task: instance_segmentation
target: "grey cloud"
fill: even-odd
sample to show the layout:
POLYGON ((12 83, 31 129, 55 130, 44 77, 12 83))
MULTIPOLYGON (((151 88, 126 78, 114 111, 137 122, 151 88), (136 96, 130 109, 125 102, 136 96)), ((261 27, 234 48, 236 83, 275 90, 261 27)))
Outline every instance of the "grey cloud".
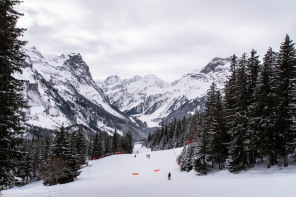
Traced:
POLYGON ((89 65, 93 75, 100 79, 113 74, 121 76, 130 76, 138 74, 143 75, 156 69, 154 74, 161 76, 166 80, 172 81, 176 75, 180 74, 180 67, 185 74, 204 65, 215 56, 226 57, 235 53, 240 56, 244 52, 248 52, 254 47, 262 57, 269 46, 277 49, 283 40, 286 33, 290 34, 292 39, 296 40, 296 14, 294 10, 296 3, 292 0, 253 0, 245 1, 227 0, 223 1, 219 0, 183 0, 114 0, 110 1, 102 0, 72 0, 70 6, 65 6, 67 1, 53 0, 45 5, 37 0, 25 1, 27 6, 24 12, 33 21, 25 35, 27 39, 44 53, 80 52, 89 65), (58 3, 63 3, 59 6, 54 5, 58 3))

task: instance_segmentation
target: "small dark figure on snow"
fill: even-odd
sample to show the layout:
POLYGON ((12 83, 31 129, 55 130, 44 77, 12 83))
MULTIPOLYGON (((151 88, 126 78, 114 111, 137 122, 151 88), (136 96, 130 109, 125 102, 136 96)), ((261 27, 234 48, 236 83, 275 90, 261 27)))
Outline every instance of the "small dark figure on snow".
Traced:
POLYGON ((168 180, 171 180, 171 173, 169 171, 168 176, 168 180))
POLYGON ((136 157, 136 153, 135 156, 133 157, 136 157))

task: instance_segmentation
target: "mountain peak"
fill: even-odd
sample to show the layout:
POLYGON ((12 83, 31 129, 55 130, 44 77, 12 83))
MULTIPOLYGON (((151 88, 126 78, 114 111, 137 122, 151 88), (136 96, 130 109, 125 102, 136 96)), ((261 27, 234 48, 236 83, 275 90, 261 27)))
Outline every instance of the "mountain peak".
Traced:
POLYGON ((112 76, 107 77, 105 81, 104 81, 106 85, 111 85, 115 84, 121 80, 118 76, 114 75, 112 76))
POLYGON ((81 53, 69 52, 68 53, 64 53, 60 56, 66 57, 64 58, 70 57, 77 56, 81 58, 82 58, 80 54, 81 53))
POLYGON ((230 63, 231 59, 230 57, 226 58, 222 58, 216 57, 212 59, 211 62, 210 62, 199 72, 202 73, 207 74, 211 72, 215 72, 216 68, 219 66, 225 66, 229 61, 230 63))
POLYGON ((142 79, 146 81, 152 82, 163 83, 161 84, 166 84, 168 83, 164 81, 155 75, 153 74, 149 74, 145 75, 142 79))
POLYGON ((142 79, 142 77, 138 75, 136 75, 132 78, 131 79, 131 80, 136 81, 142 79))
POLYGON ((155 79, 156 77, 158 80, 158 77, 153 74, 148 74, 144 76, 144 78, 148 78, 146 79, 150 78, 154 79, 153 78, 155 79))

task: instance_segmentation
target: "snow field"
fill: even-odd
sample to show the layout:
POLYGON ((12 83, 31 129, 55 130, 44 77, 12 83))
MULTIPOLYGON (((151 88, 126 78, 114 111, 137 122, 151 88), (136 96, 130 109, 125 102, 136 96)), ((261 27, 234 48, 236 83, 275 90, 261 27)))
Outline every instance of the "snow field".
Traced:
POLYGON ((34 183, 21 187, 3 191, 4 197, 122 197, 140 197, 157 197, 161 196, 178 197, 188 196, 213 197, 217 196, 230 197, 276 197, 280 196, 289 197, 296 197, 295 185, 296 175, 296 166, 291 166, 280 170, 276 167, 267 170, 262 166, 257 167, 239 174, 232 174, 225 170, 212 172, 206 176, 197 176, 194 171, 188 172, 179 172, 179 167, 176 162, 176 156, 181 152, 182 148, 170 150, 152 152, 139 144, 136 143, 133 154, 116 155, 89 162, 89 167, 84 167, 77 181, 68 184, 45 187, 41 182, 34 183), (172 175, 172 180, 168 181, 167 176, 170 171, 172 175), (147 159, 145 154, 150 154, 151 158, 147 159), (157 169, 161 170, 158 173, 153 171, 157 169), (139 175, 132 175, 132 173, 139 173, 139 175))

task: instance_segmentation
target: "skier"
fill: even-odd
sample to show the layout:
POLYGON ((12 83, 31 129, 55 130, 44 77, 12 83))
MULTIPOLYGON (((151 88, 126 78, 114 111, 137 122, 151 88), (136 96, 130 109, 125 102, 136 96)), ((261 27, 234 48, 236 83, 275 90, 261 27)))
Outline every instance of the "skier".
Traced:
POLYGON ((171 173, 169 172, 168 176, 168 180, 171 180, 171 173))

